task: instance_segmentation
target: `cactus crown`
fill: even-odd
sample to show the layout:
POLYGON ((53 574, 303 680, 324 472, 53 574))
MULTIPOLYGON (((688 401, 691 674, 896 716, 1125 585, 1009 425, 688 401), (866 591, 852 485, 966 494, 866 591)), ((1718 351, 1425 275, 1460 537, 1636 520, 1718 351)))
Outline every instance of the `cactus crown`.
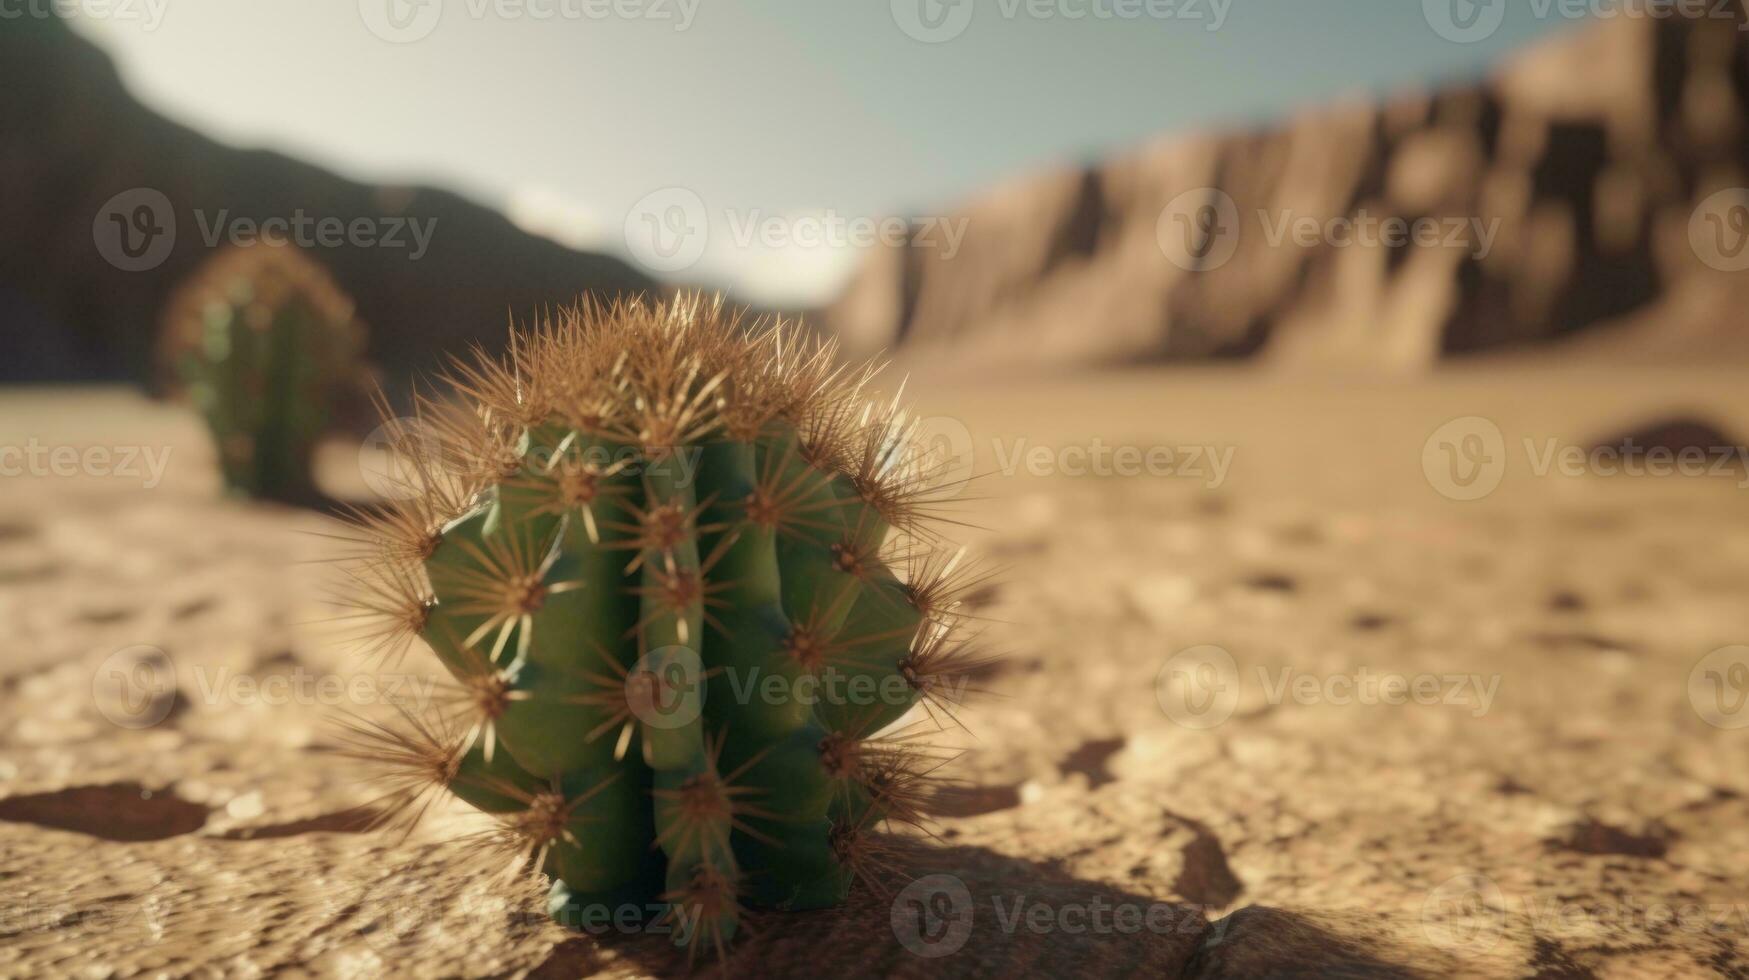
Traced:
POLYGON ((718 301, 690 295, 665 303, 577 304, 512 333, 507 354, 457 361, 441 395, 420 397, 414 416, 387 422, 405 491, 379 509, 352 515, 346 598, 370 652, 394 656, 419 637, 436 653, 454 679, 435 718, 354 727, 352 751, 385 766, 385 813, 416 818, 438 785, 499 820, 495 836, 513 862, 554 877, 553 913, 572 922, 598 906, 663 905, 683 946, 721 951, 747 907, 810 909, 842 902, 853 878, 880 864, 876 825, 924 820, 928 779, 943 761, 918 738, 951 714, 978 659, 969 655, 959 602, 976 578, 941 535, 944 465, 915 439, 915 425, 896 404, 868 400, 875 367, 839 367, 832 346, 783 321, 743 324, 718 301), (919 722, 890 731, 917 705, 919 722))
POLYGON ((368 374, 362 363, 363 331, 348 300, 324 269, 291 244, 265 239, 252 245, 227 248, 212 258, 168 301, 158 343, 158 386, 169 395, 191 403, 209 425, 227 487, 247 495, 306 501, 318 497, 310 480, 311 455, 317 442, 334 423, 331 413, 362 395, 368 374))

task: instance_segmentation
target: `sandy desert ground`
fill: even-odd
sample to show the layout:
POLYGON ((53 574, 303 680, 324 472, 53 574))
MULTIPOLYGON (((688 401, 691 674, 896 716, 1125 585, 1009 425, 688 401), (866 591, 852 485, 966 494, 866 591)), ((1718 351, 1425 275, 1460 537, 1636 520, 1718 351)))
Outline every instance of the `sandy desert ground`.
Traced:
MULTIPOLYGON (((976 553, 1007 569, 975 602, 1008 659, 941 741, 963 748, 934 843, 902 846, 914 885, 862 894, 843 912, 759 918, 728 964, 735 974, 1239 976, 1317 971, 1344 975, 1749 976, 1749 703, 1749 513, 1742 464, 1712 476, 1601 476, 1595 457, 1562 471, 1594 439, 1671 415, 1701 416, 1742 439, 1749 415, 1740 369, 1688 367, 1621 369, 1480 364, 1413 382, 1307 380, 1232 370, 1158 371, 1000 381, 916 371, 908 390, 940 439, 974 453, 975 488, 962 503, 976 553)), ((408 841, 359 832, 364 790, 324 746, 324 715, 416 686, 431 664, 362 676, 322 621, 319 517, 222 500, 194 419, 120 392, 48 390, 0 394, 0 446, 45 448, 41 465, 0 481, 0 975, 635 975, 677 968, 660 938, 570 935, 545 922, 536 899, 498 893, 454 872, 462 814, 440 813, 408 841), (160 478, 120 470, 131 446, 170 456, 160 478), (57 476, 52 448, 114 448, 108 462, 89 454, 57 476)), ((332 459, 340 478, 358 469, 344 450, 332 459)))

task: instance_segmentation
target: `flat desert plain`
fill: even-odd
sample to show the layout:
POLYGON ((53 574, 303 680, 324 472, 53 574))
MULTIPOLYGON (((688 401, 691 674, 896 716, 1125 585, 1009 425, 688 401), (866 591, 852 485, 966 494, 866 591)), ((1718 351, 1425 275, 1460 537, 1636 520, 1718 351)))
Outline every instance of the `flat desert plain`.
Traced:
MULTIPOLYGON (((1307 970, 1347 975, 1744 976, 1749 970, 1749 500, 1742 461, 1710 462, 1687 475, 1618 475, 1594 443, 1667 418, 1703 419, 1738 443, 1749 430, 1749 391, 1727 367, 1608 367, 1496 362, 1405 380, 1304 378, 1240 369, 1154 370, 1029 379, 915 370, 907 389, 929 436, 965 459, 970 483, 950 504, 970 551, 1002 574, 966 601, 1004 662, 980 675, 933 742, 956 754, 933 834, 892 840, 893 874, 837 912, 755 916, 725 965, 732 974, 1242 976, 1307 970)), ((377 975, 633 976, 685 967, 661 936, 569 934, 543 920, 539 891, 467 874, 473 815, 439 808, 407 838, 361 831, 369 791, 331 750, 331 717, 427 692, 436 663, 420 650, 395 667, 361 668, 325 621, 322 516, 222 499, 197 421, 119 390, 43 389, 0 394, 0 446, 38 448, 0 481, 0 976, 377 975), (78 462, 56 468, 54 448, 78 447, 78 462)), ((324 457, 334 484, 363 483, 358 452, 342 447, 324 457)))

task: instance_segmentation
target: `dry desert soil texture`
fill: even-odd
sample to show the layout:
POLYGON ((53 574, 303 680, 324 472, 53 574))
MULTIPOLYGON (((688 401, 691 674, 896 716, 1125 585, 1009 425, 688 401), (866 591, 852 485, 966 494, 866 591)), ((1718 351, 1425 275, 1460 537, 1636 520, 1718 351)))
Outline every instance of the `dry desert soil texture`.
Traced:
MULTIPOLYGON (((1245 976, 1292 973, 1562 976, 1749 975, 1749 657, 1749 515, 1742 474, 1657 478, 1540 471, 1545 454, 1677 413, 1749 429, 1749 395, 1733 371, 1566 369, 1490 365, 1411 382, 1315 382, 1228 371, 1143 372, 1032 381, 916 376, 910 390, 940 438, 976 453, 973 552, 1006 567, 1003 580, 970 599, 1008 658, 940 740, 963 749, 933 843, 898 841, 898 860, 922 885, 864 892, 843 912, 758 917, 726 966, 735 974, 954 976, 1245 976), (1172 472, 1123 473, 1137 458, 1100 450, 1176 447, 1172 472)), ((359 832, 366 791, 326 747, 325 715, 411 690, 434 668, 416 654, 395 673, 363 674, 322 625, 321 517, 222 500, 192 418, 112 391, 40 391, 0 395, 0 446, 141 447, 170 455, 163 473, 56 476, 52 466, 0 480, 0 976, 637 975, 680 968, 660 938, 570 935, 543 921, 537 897, 495 890, 457 872, 466 814, 437 813, 408 840, 359 832)))

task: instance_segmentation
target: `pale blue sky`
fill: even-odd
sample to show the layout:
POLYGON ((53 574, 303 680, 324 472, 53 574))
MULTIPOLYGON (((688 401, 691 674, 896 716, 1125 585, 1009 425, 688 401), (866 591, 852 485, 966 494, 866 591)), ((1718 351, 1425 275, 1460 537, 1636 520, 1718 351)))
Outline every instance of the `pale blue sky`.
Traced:
POLYGON ((85 21, 82 29, 117 56, 129 87, 158 110, 233 144, 276 148, 362 179, 444 184, 579 244, 626 253, 626 218, 652 190, 683 186, 704 202, 709 244, 698 261, 672 275, 725 281, 750 300, 809 303, 830 296, 856 258, 853 249, 738 241, 732 223, 830 210, 840 217, 941 213, 996 180, 1054 164, 1095 159, 1169 132, 1212 123, 1260 120, 1351 93, 1471 77, 1528 38, 1573 24, 1514 3, 1501 28, 1473 44, 1451 41, 1430 26, 1443 2, 1469 11, 1471 0, 960 0, 957 8, 932 0, 440 0, 275 0, 128 0, 134 16, 85 21), (945 39, 929 44, 917 11, 933 14, 945 39), (1142 16, 1071 15, 1138 11, 1142 16))

